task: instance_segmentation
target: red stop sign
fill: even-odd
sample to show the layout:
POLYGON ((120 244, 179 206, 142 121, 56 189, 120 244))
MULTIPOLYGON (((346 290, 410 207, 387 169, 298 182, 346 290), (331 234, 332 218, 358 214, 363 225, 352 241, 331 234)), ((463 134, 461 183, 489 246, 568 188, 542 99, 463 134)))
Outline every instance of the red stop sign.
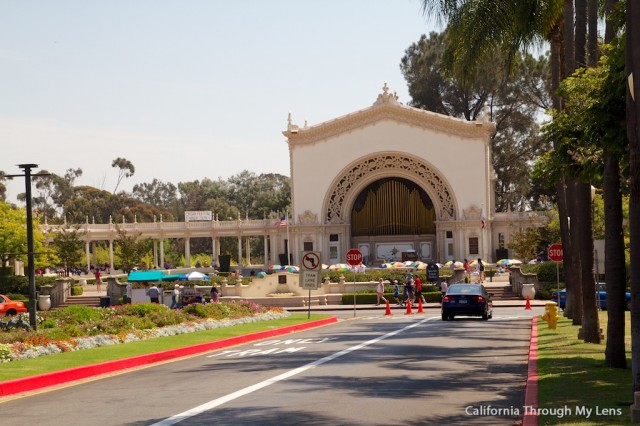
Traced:
POLYGON ((349 265, 354 266, 360 265, 362 262, 363 256, 359 249, 352 249, 347 252, 346 256, 346 260, 349 265))
POLYGON ((562 262, 563 260, 563 245, 559 243, 555 243, 555 244, 550 245, 548 249, 548 257, 553 261, 558 262, 562 262))

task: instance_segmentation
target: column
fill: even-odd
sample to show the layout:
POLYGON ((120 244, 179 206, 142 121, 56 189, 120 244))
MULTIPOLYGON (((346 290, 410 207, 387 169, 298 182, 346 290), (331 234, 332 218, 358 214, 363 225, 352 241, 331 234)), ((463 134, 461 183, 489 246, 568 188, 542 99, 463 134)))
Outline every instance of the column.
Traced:
POLYGON ((268 236, 265 232, 263 239, 264 237, 264 257, 263 264, 266 266, 268 263, 269 256, 268 247, 268 236))
POLYGON ((160 262, 161 268, 164 268, 165 261, 164 258, 164 240, 162 239, 160 239, 160 262))
POLYGON ((91 244, 93 244, 93 264, 96 268, 98 266, 97 263, 97 250, 98 246, 96 241, 95 241, 91 244))
POLYGON ((245 257, 247 266, 250 266, 251 264, 250 251, 250 237, 247 237, 246 240, 247 241, 245 249, 245 257))
POLYGON ((185 251, 185 267, 189 268, 191 267, 190 262, 190 238, 186 237, 188 238, 185 238, 185 247, 184 245, 185 251))
POLYGON ((157 268, 158 268, 158 255, 157 244, 157 240, 154 239, 153 242, 153 253, 154 259, 153 257, 154 267, 157 268))
POLYGON ((86 263, 88 273, 90 270, 90 242, 86 240, 85 247, 86 263))
POLYGON ((110 239, 109 242, 109 257, 110 271, 113 271, 114 269, 114 253, 113 240, 110 239))
POLYGON ((212 237, 212 266, 215 265, 217 265, 217 242, 215 237, 212 237))
POLYGON ((238 237, 238 268, 240 269, 242 266, 242 238, 240 234, 238 237))

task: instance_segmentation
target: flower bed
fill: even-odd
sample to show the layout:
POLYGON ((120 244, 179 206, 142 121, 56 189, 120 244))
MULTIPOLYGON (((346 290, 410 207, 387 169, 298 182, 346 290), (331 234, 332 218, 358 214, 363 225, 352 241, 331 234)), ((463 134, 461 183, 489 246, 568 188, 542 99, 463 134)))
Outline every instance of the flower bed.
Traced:
POLYGON ((63 352, 67 352, 142 340, 207 330, 247 323, 288 317, 289 313, 279 308, 265 308, 246 301, 200 305, 190 305, 184 309, 172 310, 163 305, 151 304, 121 305, 109 308, 92 308, 84 306, 75 306, 41 313, 40 323, 38 331, 15 330, 10 332, 0 333, 0 362, 7 362, 63 352))

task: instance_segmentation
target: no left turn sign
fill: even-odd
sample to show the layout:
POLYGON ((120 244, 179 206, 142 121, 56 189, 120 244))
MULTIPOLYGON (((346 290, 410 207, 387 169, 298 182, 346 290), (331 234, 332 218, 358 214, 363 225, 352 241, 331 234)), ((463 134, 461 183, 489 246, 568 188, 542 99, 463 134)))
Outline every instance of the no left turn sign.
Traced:
POLYGON ((301 270, 312 271, 318 271, 321 269, 320 256, 320 252, 313 252, 302 252, 301 259, 302 259, 301 264, 301 270))

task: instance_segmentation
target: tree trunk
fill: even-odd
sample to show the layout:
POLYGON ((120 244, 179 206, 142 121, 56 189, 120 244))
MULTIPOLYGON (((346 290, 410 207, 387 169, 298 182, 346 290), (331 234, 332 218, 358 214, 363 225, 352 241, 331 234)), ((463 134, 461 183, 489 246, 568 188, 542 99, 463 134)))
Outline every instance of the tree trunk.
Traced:
MULTIPOLYGON (((629 1, 626 7, 626 76, 633 76, 634 82, 634 91, 627 90, 626 102, 627 134, 629 142, 630 162, 630 195, 629 218, 630 240, 630 262, 633 266, 630 271, 631 291, 632 301, 640 301, 640 146, 640 89, 640 28, 637 24, 640 20, 640 1, 629 1)), ((635 302, 631 307, 632 366, 633 392, 640 391, 640 303, 635 302)))
POLYGON ((607 303, 607 334, 605 354, 605 366, 626 369, 625 334, 625 301, 626 279, 625 254, 624 249, 622 198, 620 188, 620 177, 619 156, 609 153, 605 153, 604 164, 603 189, 605 230, 605 260, 607 303))
MULTIPOLYGON (((567 185, 567 190, 566 194, 569 217, 569 235, 571 243, 571 273, 572 277, 571 281, 572 297, 572 315, 571 317, 573 325, 582 325, 583 300, 582 291, 582 273, 580 253, 580 245, 581 241, 580 234, 581 230, 580 227, 578 210, 579 206, 577 194, 577 185, 574 180, 570 180, 567 185)), ((569 301, 569 295, 567 290, 567 304, 569 301)))
POLYGON ((595 294, 595 284, 593 272, 594 258, 592 208, 591 185, 587 183, 576 183, 578 225, 579 229, 578 235, 579 247, 581 263, 582 297, 583 302, 582 311, 582 328, 579 337, 588 343, 601 343, 601 334, 595 294))

